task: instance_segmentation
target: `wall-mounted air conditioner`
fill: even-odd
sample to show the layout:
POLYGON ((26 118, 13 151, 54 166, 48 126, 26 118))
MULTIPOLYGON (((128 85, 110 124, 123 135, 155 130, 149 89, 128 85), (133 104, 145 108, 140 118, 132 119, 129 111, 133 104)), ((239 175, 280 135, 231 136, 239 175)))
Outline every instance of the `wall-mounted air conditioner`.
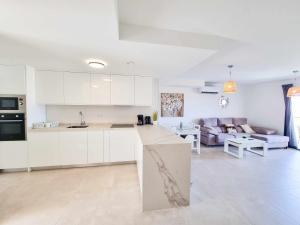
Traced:
POLYGON ((202 94, 218 94, 219 92, 219 91, 218 87, 212 86, 204 86, 200 88, 201 95, 202 94))

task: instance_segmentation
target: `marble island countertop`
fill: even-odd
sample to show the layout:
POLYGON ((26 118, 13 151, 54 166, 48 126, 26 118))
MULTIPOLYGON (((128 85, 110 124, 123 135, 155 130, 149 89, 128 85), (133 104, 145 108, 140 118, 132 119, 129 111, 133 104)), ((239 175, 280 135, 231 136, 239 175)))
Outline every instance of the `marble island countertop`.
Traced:
POLYGON ((140 137, 143 144, 144 145, 167 144, 184 144, 188 143, 186 140, 180 137, 163 127, 159 126, 145 125, 147 126, 136 126, 138 132, 140 137))

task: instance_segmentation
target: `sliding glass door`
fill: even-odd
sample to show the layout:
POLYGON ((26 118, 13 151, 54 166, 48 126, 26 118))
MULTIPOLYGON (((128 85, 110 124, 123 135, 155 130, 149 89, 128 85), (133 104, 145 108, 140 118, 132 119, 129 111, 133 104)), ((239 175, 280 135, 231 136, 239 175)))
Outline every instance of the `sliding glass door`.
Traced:
POLYGON ((295 132, 294 136, 296 137, 297 141, 297 149, 300 149, 300 96, 295 96, 297 97, 292 97, 292 113, 294 124, 294 132, 295 132))

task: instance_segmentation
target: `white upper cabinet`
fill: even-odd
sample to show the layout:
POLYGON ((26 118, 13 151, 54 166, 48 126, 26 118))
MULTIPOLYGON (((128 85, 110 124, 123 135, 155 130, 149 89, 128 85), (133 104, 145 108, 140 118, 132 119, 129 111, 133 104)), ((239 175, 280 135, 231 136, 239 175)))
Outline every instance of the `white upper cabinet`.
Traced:
POLYGON ((23 66, 6 66, 0 65, 0 94, 26 94, 25 71, 25 67, 23 66))
POLYGON ((37 103, 44 104, 55 104, 59 105, 64 104, 64 99, 63 72, 43 71, 36 71, 36 97, 37 103))
POLYGON ((126 76, 115 75, 111 76, 111 104, 114 105, 134 105, 134 77, 132 76, 126 76))
POLYGON ((110 105, 110 95, 111 77, 108 75, 92 74, 91 77, 91 104, 96 105, 110 105))
POLYGON ((143 77, 135 76, 135 105, 140 106, 152 106, 153 88, 153 82, 152 77, 143 77))
POLYGON ((84 105, 89 104, 91 103, 90 98, 91 97, 90 92, 90 74, 88 73, 75 73, 65 72, 64 75, 64 84, 65 104, 68 105, 84 105))

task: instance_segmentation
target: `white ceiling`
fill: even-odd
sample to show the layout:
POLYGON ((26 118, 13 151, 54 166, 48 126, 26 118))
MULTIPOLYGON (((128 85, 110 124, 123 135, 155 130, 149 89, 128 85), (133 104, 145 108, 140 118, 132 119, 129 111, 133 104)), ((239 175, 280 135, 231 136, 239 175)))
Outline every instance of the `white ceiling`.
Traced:
POLYGON ((41 69, 80 71, 90 70, 84 61, 89 58, 98 58, 108 62, 108 67, 103 70, 91 70, 96 72, 115 73, 133 73, 154 76, 167 79, 171 77, 198 79, 209 81, 222 81, 226 79, 227 72, 226 65, 234 63, 233 77, 240 82, 250 82, 288 78, 294 69, 300 69, 300 15, 298 11, 300 7, 300 1, 294 0, 251 0, 229 0, 225 1, 213 0, 123 0, 116 1, 112 0, 44 0, 40 1, 34 0, 19 1, 15 0, 0 0, 0 64, 29 64, 41 69), (127 61, 135 61, 133 66, 126 65, 127 61))

